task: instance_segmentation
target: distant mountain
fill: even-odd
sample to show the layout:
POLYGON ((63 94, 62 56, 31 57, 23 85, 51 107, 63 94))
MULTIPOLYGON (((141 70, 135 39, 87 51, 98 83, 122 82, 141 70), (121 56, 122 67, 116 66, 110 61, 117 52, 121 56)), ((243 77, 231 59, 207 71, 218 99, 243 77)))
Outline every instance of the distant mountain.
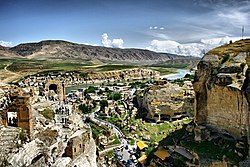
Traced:
POLYGON ((0 58, 13 58, 20 57, 20 55, 19 57, 15 51, 8 50, 10 49, 7 47, 5 47, 0 45, 0 58))
POLYGON ((152 51, 139 49, 130 49, 110 48, 99 46, 95 46, 73 43, 69 42, 60 40, 46 40, 48 41, 43 41, 36 43, 27 43, 21 44, 11 48, 4 48, 0 50, 5 50, 6 54, 1 55, 3 56, 7 56, 14 53, 15 56, 24 57, 31 59, 95 59, 107 62, 113 61, 114 62, 121 62, 138 63, 149 64, 157 62, 162 62, 171 60, 182 59, 190 59, 188 57, 165 53, 157 53, 152 51))

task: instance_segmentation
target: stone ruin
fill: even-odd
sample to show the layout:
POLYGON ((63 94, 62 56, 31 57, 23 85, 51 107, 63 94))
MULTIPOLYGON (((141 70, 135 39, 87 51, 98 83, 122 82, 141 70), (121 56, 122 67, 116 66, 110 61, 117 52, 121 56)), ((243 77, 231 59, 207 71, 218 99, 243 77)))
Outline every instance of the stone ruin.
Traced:
POLYGON ((60 81, 56 80, 48 80, 45 86, 45 92, 46 90, 48 92, 47 96, 53 96, 53 98, 56 94, 58 95, 58 99, 61 101, 63 101, 65 98, 65 90, 64 86, 60 81))
POLYGON ((33 128, 32 117, 32 109, 31 104, 32 102, 33 92, 31 89, 29 93, 22 92, 22 91, 18 89, 13 92, 10 93, 10 97, 11 103, 9 107, 5 110, 1 112, 1 114, 2 124, 5 126, 11 125, 19 127, 24 129, 27 130, 28 134, 31 135, 32 133, 33 128), (8 116, 11 115, 12 117, 8 116), (12 114, 15 113, 17 114, 12 114))

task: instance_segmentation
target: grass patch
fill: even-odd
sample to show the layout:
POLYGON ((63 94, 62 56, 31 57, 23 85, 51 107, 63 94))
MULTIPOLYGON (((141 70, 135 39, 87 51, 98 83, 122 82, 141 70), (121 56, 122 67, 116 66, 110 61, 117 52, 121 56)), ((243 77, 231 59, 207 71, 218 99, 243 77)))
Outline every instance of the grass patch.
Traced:
MULTIPOLYGON (((240 40, 230 44, 223 45, 219 47, 213 49, 208 52, 207 54, 214 54, 219 56, 219 58, 224 59, 223 61, 225 61, 225 56, 225 55, 229 55, 226 58, 227 59, 231 58, 237 55, 238 53, 243 52, 250 52, 250 39, 243 39, 245 40, 240 40), (230 54, 231 57, 229 57, 230 54)), ((247 60, 248 66, 250 62, 248 61, 247 60)))
POLYGON ((234 151, 236 142, 234 141, 224 140, 224 144, 220 146, 216 145, 213 140, 211 141, 206 141, 199 143, 194 142, 190 141, 189 142, 185 141, 182 141, 181 144, 183 146, 197 153, 198 153, 199 156, 203 158, 210 159, 222 160, 224 155, 231 161, 235 164, 237 164, 242 160, 234 151))
POLYGON ((45 109, 39 113, 42 114, 46 119, 53 120, 55 115, 54 112, 53 112, 48 108, 45 109))
MULTIPOLYGON (((178 123, 176 122, 166 122, 159 124, 143 123, 141 119, 130 118, 128 125, 133 125, 133 126, 137 125, 137 127, 136 131, 129 131, 127 126, 126 126, 121 130, 125 133, 123 134, 137 134, 139 137, 142 133, 144 137, 145 136, 150 136, 151 138, 150 142, 159 142, 163 140, 167 135, 171 134, 171 132, 179 129, 183 127, 182 126, 180 122, 178 126, 178 123)), ((191 121, 189 120, 183 120, 183 123, 187 123, 191 121)))
POLYGON ((3 69, 4 69, 4 67, 7 67, 5 66, 11 63, 11 60, 9 59, 0 59, 0 70, 3 69))
POLYGON ((114 141, 110 143, 108 144, 110 145, 120 144, 120 142, 116 135, 115 134, 114 141))
POLYGON ((134 145, 135 144, 135 140, 131 139, 128 139, 128 143, 131 145, 134 145))

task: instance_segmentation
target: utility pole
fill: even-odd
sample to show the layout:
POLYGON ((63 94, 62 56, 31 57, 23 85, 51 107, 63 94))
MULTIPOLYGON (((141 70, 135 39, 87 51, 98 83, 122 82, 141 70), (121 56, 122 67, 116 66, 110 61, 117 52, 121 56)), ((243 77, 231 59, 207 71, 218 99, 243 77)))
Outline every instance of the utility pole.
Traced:
POLYGON ((242 26, 242 40, 244 36, 244 26, 242 26))

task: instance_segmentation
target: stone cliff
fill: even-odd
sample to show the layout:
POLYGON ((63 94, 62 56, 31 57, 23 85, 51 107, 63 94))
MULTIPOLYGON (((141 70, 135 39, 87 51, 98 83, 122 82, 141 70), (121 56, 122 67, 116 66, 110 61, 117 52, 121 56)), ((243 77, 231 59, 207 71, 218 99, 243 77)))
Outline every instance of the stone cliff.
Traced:
POLYGON ((250 116, 249 111, 250 83, 249 76, 250 54, 250 39, 242 40, 216 48, 208 52, 201 60, 198 65, 193 84, 195 95, 195 122, 199 125, 204 125, 220 132, 228 134, 237 139, 248 138, 249 141, 249 120, 250 116))
POLYGON ((160 72, 151 70, 150 69, 138 68, 133 68, 135 69, 131 69, 112 71, 104 72, 92 73, 88 74, 85 80, 107 80, 111 81, 124 80, 140 79, 140 80, 152 78, 153 79, 158 79, 160 76, 160 72))
POLYGON ((192 116, 193 116, 193 106, 194 94, 191 81, 185 81, 184 85, 180 86, 181 85, 171 83, 167 83, 163 85, 154 85, 147 88, 140 94, 136 95, 139 103, 139 107, 146 110, 147 111, 147 115, 145 116, 149 119, 152 119, 158 122, 159 121, 173 121, 187 117, 192 116))

